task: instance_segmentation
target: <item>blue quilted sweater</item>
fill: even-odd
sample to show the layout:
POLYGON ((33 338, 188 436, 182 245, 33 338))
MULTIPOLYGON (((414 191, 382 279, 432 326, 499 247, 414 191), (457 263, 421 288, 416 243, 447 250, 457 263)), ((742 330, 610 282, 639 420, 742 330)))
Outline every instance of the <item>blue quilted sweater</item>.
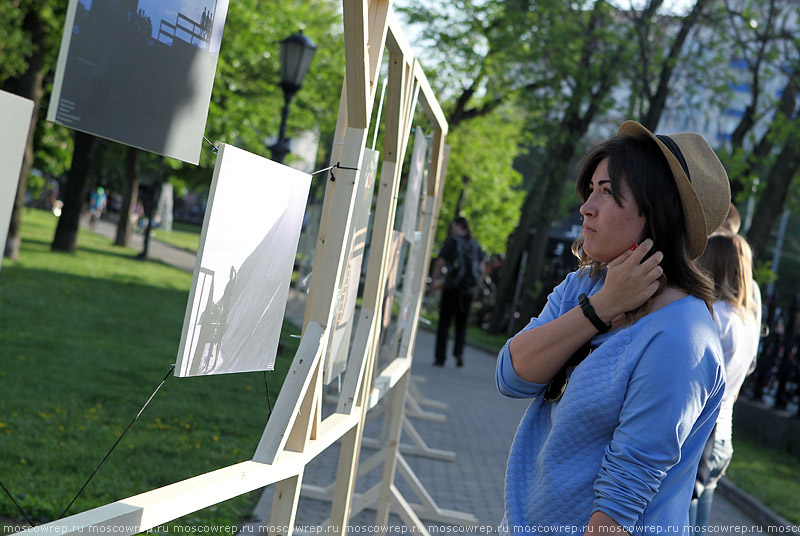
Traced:
MULTIPOLYGON (((506 528, 510 533, 557 532, 582 534, 593 511, 605 512, 630 533, 688 534, 688 513, 699 457, 715 422, 725 384, 720 345, 711 316, 703 301, 689 295, 641 318, 632 325, 597 336, 592 340, 593 352, 572 371, 563 397, 558 402, 545 402, 542 395, 547 385, 526 382, 514 374, 507 343, 499 354, 496 376, 499 391, 512 398, 529 397, 533 399, 519 426, 509 454, 506 477, 506 528)), ((582 292, 590 296, 601 288, 605 277, 591 279, 586 272, 574 272, 554 290, 540 316, 531 320, 525 331, 542 325, 578 305, 578 297, 582 292)))

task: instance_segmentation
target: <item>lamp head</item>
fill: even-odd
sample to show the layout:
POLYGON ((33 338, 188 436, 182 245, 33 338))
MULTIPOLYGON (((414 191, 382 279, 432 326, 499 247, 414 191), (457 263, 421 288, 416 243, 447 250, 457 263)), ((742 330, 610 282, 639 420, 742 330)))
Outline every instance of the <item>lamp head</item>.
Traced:
POLYGON ((304 35, 301 30, 301 32, 293 34, 284 39, 280 42, 281 64, 280 70, 281 86, 284 90, 293 92, 298 90, 301 86, 317 48, 311 39, 304 35))

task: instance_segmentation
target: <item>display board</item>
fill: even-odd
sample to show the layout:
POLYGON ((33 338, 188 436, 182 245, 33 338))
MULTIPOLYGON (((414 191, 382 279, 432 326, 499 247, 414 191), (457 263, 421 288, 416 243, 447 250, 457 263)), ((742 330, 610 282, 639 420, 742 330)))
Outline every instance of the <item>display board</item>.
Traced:
POLYGON ((229 145, 221 144, 209 195, 176 365, 177 377, 268 370, 273 369, 298 241, 310 185, 310 175, 229 145))
POLYGON ((65 126, 146 150, 195 164, 199 161, 209 104, 229 0, 128 0, 113 2, 97 0, 70 0, 47 119, 65 126))
POLYGON ((367 241, 367 230, 370 217, 374 188, 377 175, 380 152, 365 148, 360 168, 359 181, 360 186, 354 202, 354 225, 351 232, 349 261, 340 296, 335 323, 325 369, 324 383, 328 383, 345 370, 352 331, 358 291, 367 241))
POLYGON ((407 186, 405 197, 401 232, 406 239, 410 241, 416 232, 418 210, 422 183, 426 160, 428 144, 424 134, 421 128, 417 127, 415 133, 407 186))
POLYGON ((4 91, 0 90, 0 147, 0 252, 4 251, 14 202, 16 195, 27 140, 31 125, 34 103, 29 100, 4 91))

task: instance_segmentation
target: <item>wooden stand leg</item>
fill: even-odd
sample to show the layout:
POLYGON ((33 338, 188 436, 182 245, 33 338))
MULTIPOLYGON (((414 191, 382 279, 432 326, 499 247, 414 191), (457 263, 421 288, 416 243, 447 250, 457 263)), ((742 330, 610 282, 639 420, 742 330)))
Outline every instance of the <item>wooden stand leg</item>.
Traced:
POLYGON ((269 526, 269 536, 292 536, 301 486, 303 472, 301 470, 300 474, 277 483, 274 495, 272 513, 269 526))

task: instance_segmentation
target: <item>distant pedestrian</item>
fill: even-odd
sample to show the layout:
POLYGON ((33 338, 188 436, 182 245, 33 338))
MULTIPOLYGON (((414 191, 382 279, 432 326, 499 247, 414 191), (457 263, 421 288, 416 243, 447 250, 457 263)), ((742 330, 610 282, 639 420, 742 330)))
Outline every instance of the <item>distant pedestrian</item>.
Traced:
POLYGON ((745 378, 754 368, 760 335, 758 304, 753 300, 752 255, 750 246, 742 236, 728 232, 711 235, 707 248, 699 260, 715 282, 714 320, 722 345, 727 382, 716 424, 701 462, 690 511, 690 523, 696 536, 704 536, 709 522, 714 493, 719 481, 733 457, 732 426, 733 407, 745 378))
POLYGON ((714 300, 713 283, 694 260, 704 252, 708 234, 723 222, 729 208, 730 190, 725 170, 709 144, 696 132, 657 136, 635 121, 625 121, 615 137, 591 149, 581 162, 576 188, 582 200, 583 232, 574 247, 580 266, 552 291, 542 312, 504 346, 498 357, 496 380, 500 391, 509 397, 533 399, 517 430, 508 459, 505 495, 506 513, 501 532, 522 535, 543 531, 566 534, 655 533, 689 534, 689 504, 700 456, 716 420, 725 386, 722 352, 711 313, 714 300))
POLYGON ((434 366, 444 366, 446 359, 448 334, 451 322, 455 322, 455 341, 453 351, 457 366, 462 367, 464 363, 463 358, 470 307, 483 272, 485 255, 480 245, 472 236, 468 220, 463 217, 457 217, 450 226, 450 233, 439 254, 434 267, 434 280, 437 286, 442 286, 439 313, 434 366))
POLYGON ((96 228, 97 223, 102 216, 106 208, 107 198, 103 187, 98 187, 97 189, 92 191, 90 196, 89 219, 90 226, 92 229, 96 228))

